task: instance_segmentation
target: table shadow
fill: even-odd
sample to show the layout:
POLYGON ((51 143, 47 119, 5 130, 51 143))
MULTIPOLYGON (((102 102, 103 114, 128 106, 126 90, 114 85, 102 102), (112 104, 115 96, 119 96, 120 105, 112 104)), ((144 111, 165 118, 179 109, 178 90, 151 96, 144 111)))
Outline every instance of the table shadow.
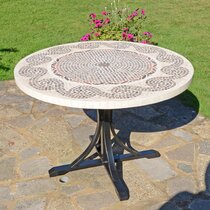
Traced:
POLYGON ((2 70, 6 72, 10 70, 10 67, 7 66, 1 63, 2 58, 3 56, 2 57, 1 53, 5 54, 3 53, 12 53, 17 52, 19 51, 15 48, 0 48, 0 70, 2 70))
POLYGON ((205 191, 201 191, 196 194, 190 193, 192 192, 184 191, 180 192, 175 195, 168 201, 159 208, 159 210, 176 210, 180 209, 187 210, 195 209, 193 210, 199 209, 197 210, 201 209, 205 210, 210 209, 210 163, 209 163, 206 169, 205 176, 205 184, 206 188, 205 191))
POLYGON ((10 47, 12 48, 0 48, 0 52, 10 52, 8 53, 13 52, 18 52, 17 48, 10 47))
MULTIPOLYGON (((113 111, 113 125, 115 129, 119 130, 117 133, 118 137, 125 143, 130 143, 130 136, 132 132, 149 132, 147 133, 164 131, 177 128, 187 124, 193 120, 197 115, 199 111, 199 103, 196 97, 191 92, 187 90, 183 94, 166 101, 150 105, 139 107, 122 109, 118 109, 113 111), (194 102, 192 107, 186 105, 186 98, 189 100, 194 102)), ((84 111, 92 120, 96 121, 97 117, 96 110, 84 109, 84 111)))
MULTIPOLYGON (((169 100, 154 104, 150 105, 132 108, 120 109, 113 110, 113 124, 116 129, 121 130, 126 130, 132 132, 155 132, 173 129, 180 127, 192 121, 197 115, 199 111, 199 102, 195 96, 188 90, 180 95, 169 100), (186 104, 190 105, 193 101, 193 106, 187 106, 186 104)), ((92 120, 96 121, 96 110, 84 109, 84 111, 92 120)))

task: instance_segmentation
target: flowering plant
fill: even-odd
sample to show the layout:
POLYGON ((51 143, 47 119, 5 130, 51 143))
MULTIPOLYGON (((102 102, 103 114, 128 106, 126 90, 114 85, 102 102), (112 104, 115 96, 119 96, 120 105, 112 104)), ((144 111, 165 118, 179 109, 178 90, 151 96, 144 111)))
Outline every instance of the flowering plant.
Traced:
POLYGON ((93 13, 90 14, 88 19, 90 27, 90 32, 85 35, 81 38, 81 41, 96 40, 104 40, 133 41, 137 42, 154 44, 154 42, 151 42, 152 34, 147 31, 143 31, 143 26, 142 28, 143 23, 146 19, 145 9, 140 9, 138 8, 132 12, 128 8, 124 8, 120 9, 116 7, 110 12, 106 10, 101 12, 101 14, 97 15, 93 13))

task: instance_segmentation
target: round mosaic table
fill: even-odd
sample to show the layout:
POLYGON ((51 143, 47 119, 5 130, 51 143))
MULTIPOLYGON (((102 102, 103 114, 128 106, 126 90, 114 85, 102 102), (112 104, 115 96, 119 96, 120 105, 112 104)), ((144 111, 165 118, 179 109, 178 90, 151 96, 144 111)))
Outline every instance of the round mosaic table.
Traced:
POLYGON ((55 167, 49 170, 50 176, 62 175, 70 171, 102 165, 104 165, 117 191, 120 200, 125 200, 129 198, 129 191, 122 177, 122 161, 140 158, 151 158, 161 156, 156 150, 150 150, 138 152, 128 143, 123 143, 117 136, 112 125, 112 109, 126 108, 146 105, 166 100, 175 96, 187 89, 191 82, 193 75, 193 68, 190 62, 182 56, 170 50, 150 45, 129 42, 107 41, 94 41, 92 42, 82 42, 65 44, 45 49, 32 54, 23 59, 16 65, 14 73, 16 84, 25 93, 33 97, 46 102, 69 107, 82 108, 97 109, 98 117, 98 121, 96 131, 94 135, 90 137, 91 143, 84 152, 74 161, 70 164, 62 166, 55 167), (87 157, 95 146, 97 152, 87 157), (118 151, 112 146, 118 145, 118 151), (110 133, 115 137, 111 140, 110 133), (124 150, 130 153, 123 154, 124 150))

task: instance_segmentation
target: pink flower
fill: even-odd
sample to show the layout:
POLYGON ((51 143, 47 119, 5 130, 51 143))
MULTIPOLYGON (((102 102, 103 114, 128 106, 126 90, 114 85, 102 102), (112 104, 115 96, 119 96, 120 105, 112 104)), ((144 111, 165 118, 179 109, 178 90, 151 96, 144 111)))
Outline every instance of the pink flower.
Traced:
POLYGON ((132 14, 128 16, 127 20, 129 20, 129 21, 133 19, 134 17, 138 16, 138 12, 139 8, 135 10, 132 14))
POLYGON ((132 14, 132 17, 138 16, 138 12, 136 11, 135 10, 132 14))
POLYGON ((107 17, 104 21, 105 25, 106 24, 110 23, 110 19, 108 18, 107 17))
POLYGON ((101 20, 97 19, 92 21, 96 24, 101 23, 101 20))
POLYGON ((93 19, 97 18, 96 17, 96 14, 95 13, 91 13, 89 16, 93 19))
POLYGON ((94 35, 97 37, 99 37, 101 35, 100 32, 96 32, 94 35))
POLYGON ((141 13, 144 17, 145 13, 145 10, 143 9, 142 8, 141 13))
POLYGON ((88 37, 84 36, 79 40, 84 41, 88 41, 89 40, 88 37))
POLYGON ((139 43, 146 44, 148 42, 145 40, 143 40, 139 43))
POLYGON ((84 41, 88 41, 90 38, 90 34, 87 34, 85 35, 79 40, 84 41))
POLYGON ((128 21, 132 20, 133 18, 132 14, 131 16, 130 14, 127 18, 128 21))
POLYGON ((125 40, 127 35, 126 32, 122 32, 123 41, 124 40, 125 40))
POLYGON ((81 41, 88 41, 89 40, 88 37, 85 37, 81 38, 81 41))
POLYGON ((129 31, 129 28, 123 28, 123 30, 124 32, 129 31))
POLYGON ((134 38, 134 35, 132 34, 128 34, 127 37, 130 41, 131 40, 134 38))
POLYGON ((102 15, 106 15, 109 14, 105 11, 101 12, 102 15))
POLYGON ((152 38, 152 34, 149 32, 144 32, 142 33, 150 38, 152 38))
POLYGON ((99 28, 102 27, 102 23, 97 23, 96 25, 95 23, 95 28, 99 28))

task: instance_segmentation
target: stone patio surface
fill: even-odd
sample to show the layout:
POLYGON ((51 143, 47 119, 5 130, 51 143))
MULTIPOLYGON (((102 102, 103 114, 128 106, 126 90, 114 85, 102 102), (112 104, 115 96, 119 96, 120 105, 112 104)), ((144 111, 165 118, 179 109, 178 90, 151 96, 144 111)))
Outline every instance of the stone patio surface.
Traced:
POLYGON ((96 124, 95 120, 96 114, 95 110, 85 110, 56 106, 36 100, 24 94, 18 89, 13 81, 0 82, 0 210, 12 209, 17 210, 83 210, 127 210, 176 210, 180 209, 205 210, 210 209, 210 120, 203 117, 191 108, 185 106, 176 98, 160 103, 148 106, 113 111, 114 125, 119 136, 133 145, 137 150, 154 149, 161 153, 161 158, 149 159, 141 159, 124 162, 124 179, 130 189, 130 199, 126 201, 119 201, 112 184, 104 168, 100 167, 71 172, 63 177, 64 183, 60 181, 60 177, 49 178, 48 171, 52 166, 71 162, 85 149, 89 142, 88 136, 93 134, 96 124))

